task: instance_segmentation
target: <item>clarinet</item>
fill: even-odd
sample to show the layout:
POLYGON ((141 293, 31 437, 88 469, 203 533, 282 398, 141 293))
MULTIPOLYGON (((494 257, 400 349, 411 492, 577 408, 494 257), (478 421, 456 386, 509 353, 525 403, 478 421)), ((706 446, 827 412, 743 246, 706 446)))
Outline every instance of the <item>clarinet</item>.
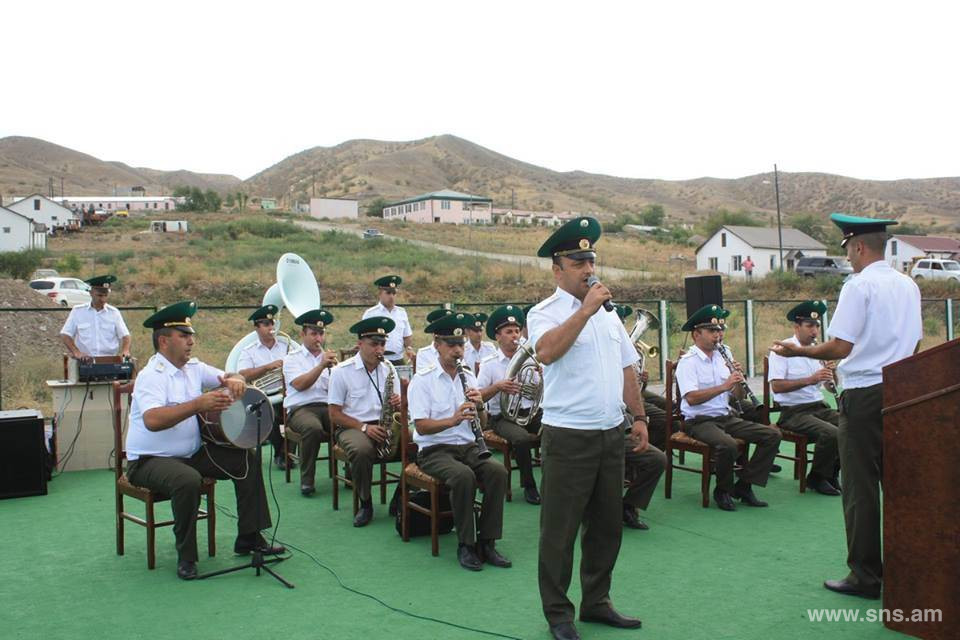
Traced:
MULTIPOLYGON (((732 359, 729 354, 725 345, 722 342, 718 344, 719 351, 727 367, 733 372, 734 368, 732 359)), ((750 388, 745 377, 740 384, 751 402, 757 407, 761 404, 750 388)), ((743 413, 742 406, 738 399, 738 408, 740 409, 741 415, 743 413)))
MULTIPOLYGON (((822 385, 833 397, 839 407, 839 394, 836 382, 836 368, 832 369, 833 375, 833 380, 823 382, 822 385)), ((821 365, 827 368, 827 361, 820 360, 821 365)), ((819 342, 814 338, 811 344, 815 346, 819 342)))
MULTIPOLYGON (((478 455, 479 459, 486 459, 492 455, 488 448, 483 437, 482 427, 481 427, 478 408, 475 407, 475 413, 473 417, 470 421, 472 431, 479 450, 478 455)), ((457 359, 456 364, 465 399, 467 399, 466 395, 467 391, 467 383, 465 375, 465 365, 462 359, 457 359)))

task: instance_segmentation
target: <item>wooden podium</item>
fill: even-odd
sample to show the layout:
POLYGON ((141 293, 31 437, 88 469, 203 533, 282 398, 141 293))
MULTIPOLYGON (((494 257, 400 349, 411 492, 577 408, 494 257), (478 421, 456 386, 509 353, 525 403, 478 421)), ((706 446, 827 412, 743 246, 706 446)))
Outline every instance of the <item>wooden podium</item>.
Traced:
POLYGON ((883 368, 883 531, 884 565, 883 605, 885 609, 902 611, 903 620, 884 620, 887 627, 921 638, 941 640, 960 638, 960 342, 959 338, 883 368), (914 610, 941 609, 941 622, 910 621, 914 610))

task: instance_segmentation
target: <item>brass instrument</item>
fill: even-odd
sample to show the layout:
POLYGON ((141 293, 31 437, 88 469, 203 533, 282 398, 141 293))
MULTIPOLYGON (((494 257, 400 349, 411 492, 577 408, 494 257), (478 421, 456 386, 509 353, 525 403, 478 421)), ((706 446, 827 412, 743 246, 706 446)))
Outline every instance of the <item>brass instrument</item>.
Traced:
MULTIPOLYGON (((491 456, 490 452, 483 437, 483 430, 480 422, 479 413, 479 406, 475 407, 474 415, 470 421, 471 427, 478 449, 478 458, 485 459, 491 456)), ((465 375, 465 371, 469 371, 469 369, 461 357, 456 360, 456 365, 463 391, 465 400, 467 399, 466 393, 468 389, 465 375)))
MULTIPOLYGON (((273 396, 282 392, 284 383, 283 376, 282 367, 269 371, 250 382, 249 385, 258 389, 268 396, 273 396)), ((274 336, 286 342, 286 353, 290 352, 292 340, 288 334, 278 330, 271 331, 274 336)))
MULTIPOLYGON (((652 329, 655 330, 659 328, 660 324, 656 316, 652 313, 639 307, 636 311, 637 317, 634 327, 630 334, 630 339, 638 353, 640 360, 636 368, 639 380, 646 368, 646 364, 647 358, 655 358, 659 353, 659 348, 655 346, 647 344, 641 340, 641 336, 648 330, 652 329)), ((641 380, 641 385, 645 384, 641 380)))
POLYGON ((398 378, 396 371, 393 365, 381 355, 379 358, 381 362, 386 364, 388 368, 382 400, 382 408, 379 423, 380 428, 384 430, 386 436, 384 442, 377 445, 377 454, 383 460, 388 460, 393 455, 399 440, 401 424, 400 419, 400 413, 393 410, 390 404, 390 399, 394 394, 394 387, 398 378))
MULTIPOLYGON (((836 382, 837 382, 836 368, 828 366, 829 362, 821 360, 820 362, 823 367, 832 370, 833 380, 823 382, 821 386, 829 393, 833 396, 839 408, 839 393, 836 382)), ((818 343, 814 337, 810 346, 816 346, 818 343)))
MULTIPOLYGON (((734 364, 726 346, 721 341, 717 344, 718 350, 726 365, 731 372, 735 371, 734 364)), ((745 376, 740 384, 743 390, 751 402, 755 406, 760 406, 761 404, 750 388, 745 376)), ((738 409, 741 414, 744 413, 741 400, 736 399, 738 409)))
POLYGON ((509 362, 505 377, 520 384, 520 392, 516 394, 499 393, 501 414, 509 420, 520 426, 526 426, 535 416, 539 409, 543 394, 543 379, 540 369, 541 365, 537 359, 534 346, 529 346, 523 341, 514 341, 517 345, 517 350, 509 362), (523 400, 529 401, 529 412, 525 415, 521 415, 523 400))

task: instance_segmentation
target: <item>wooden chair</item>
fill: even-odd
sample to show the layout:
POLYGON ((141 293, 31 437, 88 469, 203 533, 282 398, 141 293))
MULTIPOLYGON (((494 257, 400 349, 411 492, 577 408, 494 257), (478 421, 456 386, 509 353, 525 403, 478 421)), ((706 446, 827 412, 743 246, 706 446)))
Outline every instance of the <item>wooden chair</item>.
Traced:
MULTIPOLYGON (((808 453, 809 439, 805 435, 793 432, 780 427, 783 441, 794 443, 794 456, 778 453, 776 457, 792 461, 794 465, 794 478, 799 480, 799 493, 805 493, 806 489, 807 467, 809 462, 808 453)), ((765 424, 771 424, 770 413, 780 411, 780 407, 773 402, 769 379, 769 357, 764 355, 763 366, 763 407, 761 415, 765 417, 765 424)))
MULTIPOLYGON (((665 498, 670 499, 672 492, 673 471, 676 469, 701 474, 701 489, 702 507, 708 508, 710 500, 710 487, 711 465, 715 460, 715 453, 712 447, 685 434, 682 429, 683 417, 680 411, 680 394, 675 378, 676 363, 667 359, 666 364, 665 396, 666 400, 665 452, 667 463, 664 482, 665 498), (677 451, 682 455, 686 452, 701 454, 701 468, 685 466, 682 457, 678 462, 674 462, 673 451, 677 451)), ((746 443, 740 439, 736 439, 738 447, 738 457, 742 459, 746 454, 746 443)))
MULTIPOLYGON (((490 450, 496 451, 502 454, 504 467, 506 468, 507 474, 506 501, 511 503, 512 499, 512 473, 514 468, 513 461, 513 448, 510 442, 490 429, 484 429, 483 434, 484 440, 490 450)), ((540 439, 538 435, 536 442, 531 451, 532 466, 541 466, 542 462, 539 450, 539 445, 540 439)))
MULTIPOLYGON (((126 396, 126 403, 129 410, 134 382, 113 382, 113 416, 115 463, 115 483, 117 554, 124 555, 124 519, 145 527, 147 531, 147 565, 150 570, 155 569, 155 537, 157 528, 174 525, 174 520, 156 521, 154 509, 156 503, 169 500, 169 496, 164 496, 151 490, 131 484, 124 473, 123 465, 126 455, 123 445, 123 397, 126 396), (124 495, 143 501, 145 505, 145 519, 128 512, 124 509, 124 495)), ((208 546, 208 556, 215 556, 215 531, 216 515, 214 495, 216 480, 211 478, 203 478, 201 491, 206 498, 206 510, 199 508, 197 520, 207 520, 208 546)))
MULTIPOLYGON (((299 456, 291 452, 289 443, 293 443, 298 445, 298 451, 300 451, 302 436, 298 433, 291 430, 287 429, 287 409, 281 405, 282 417, 283 451, 283 455, 285 463, 285 482, 289 484, 291 481, 291 462, 295 465, 300 462, 299 456)), ((318 455, 317 461, 328 460, 328 477, 332 478, 334 473, 333 444, 333 437, 332 433, 325 433, 321 439, 321 443, 324 442, 328 443, 328 452, 326 456, 318 455)), ((285 380, 282 375, 283 387, 283 396, 286 397, 286 387, 285 380)))

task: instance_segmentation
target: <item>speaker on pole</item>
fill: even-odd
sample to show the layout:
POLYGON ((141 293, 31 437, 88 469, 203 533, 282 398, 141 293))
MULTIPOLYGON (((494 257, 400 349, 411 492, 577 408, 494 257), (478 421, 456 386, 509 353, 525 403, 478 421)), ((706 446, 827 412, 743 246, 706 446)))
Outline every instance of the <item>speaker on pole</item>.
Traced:
POLYGON ((723 305, 722 285, 721 276, 717 275, 708 275, 706 276, 689 276, 684 279, 687 317, 689 317, 696 311, 704 306, 714 304, 721 306, 723 305))
POLYGON ((47 494, 46 450, 43 418, 39 411, 32 410, 20 410, 16 411, 0 411, 0 499, 47 494))

